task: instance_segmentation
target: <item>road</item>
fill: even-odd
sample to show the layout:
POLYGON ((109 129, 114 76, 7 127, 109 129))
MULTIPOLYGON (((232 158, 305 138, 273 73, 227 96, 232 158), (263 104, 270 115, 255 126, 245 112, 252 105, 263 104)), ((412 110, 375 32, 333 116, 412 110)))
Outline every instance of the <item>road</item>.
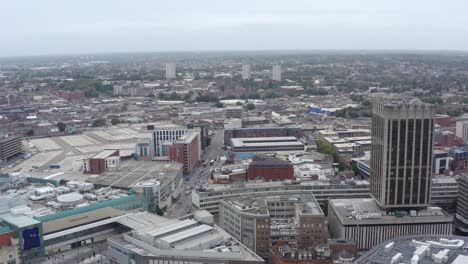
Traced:
MULTIPOLYGON (((191 193, 186 193, 186 189, 196 188, 201 183, 207 183, 210 173, 210 166, 204 167, 201 162, 198 167, 196 167, 191 176, 189 180, 184 180, 184 190, 181 194, 180 200, 176 202, 168 212, 168 215, 172 217, 179 217, 187 214, 191 212, 192 207, 191 198, 191 193)), ((205 151, 204 157, 202 157, 208 164, 212 160, 217 160, 219 163, 219 157, 223 156, 225 151, 223 150, 224 134, 223 130, 214 130, 215 134, 211 136, 211 140, 210 144, 205 151)))

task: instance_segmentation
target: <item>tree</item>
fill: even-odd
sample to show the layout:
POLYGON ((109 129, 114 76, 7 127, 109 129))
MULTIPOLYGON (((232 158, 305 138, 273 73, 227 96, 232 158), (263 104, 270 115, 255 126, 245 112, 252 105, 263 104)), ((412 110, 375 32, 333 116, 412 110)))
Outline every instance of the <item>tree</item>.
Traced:
POLYGON ((64 132, 66 128, 66 124, 62 122, 58 122, 57 124, 57 128, 58 128, 60 132, 64 132))
POLYGON ((119 118, 115 117, 114 116, 111 120, 111 124, 115 126, 116 125, 120 123, 121 122, 119 118))
POLYGON ((102 119, 97 119, 92 122, 92 127, 96 127, 105 126, 106 124, 106 120, 102 119))
POLYGON ((223 108, 224 106, 221 102, 217 102, 219 103, 216 103, 216 107, 219 108, 223 108))
POLYGON ((236 106, 242 106, 242 102, 236 102, 236 106))
POLYGON ((29 129, 26 133, 27 138, 28 137, 30 137, 34 136, 34 132, 33 129, 29 129))
POLYGON ((256 109, 256 108, 255 104, 251 103, 249 103, 246 105, 246 109, 248 110, 252 110, 256 109))

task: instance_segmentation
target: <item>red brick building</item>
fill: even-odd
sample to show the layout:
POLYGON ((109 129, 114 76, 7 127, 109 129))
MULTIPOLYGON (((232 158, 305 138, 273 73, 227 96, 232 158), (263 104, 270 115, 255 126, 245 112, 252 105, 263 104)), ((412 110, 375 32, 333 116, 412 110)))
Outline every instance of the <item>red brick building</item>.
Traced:
POLYGON ((265 181, 277 181, 289 179, 294 179, 294 168, 292 164, 287 161, 281 160, 277 158, 264 155, 256 155, 253 160, 249 165, 247 172, 247 180, 253 180, 262 179, 265 181))
POLYGON ((82 99, 85 97, 85 93, 82 91, 59 91, 58 94, 58 96, 65 99, 66 100, 78 99, 82 99))
POLYGON ((191 132, 193 133, 188 133, 183 136, 176 141, 175 141, 170 150, 170 155, 171 161, 179 162, 183 164, 183 171, 184 175, 190 175, 198 162, 199 162, 200 158, 201 144, 200 139, 200 135, 195 132, 191 132))
POLYGON ((120 162, 120 154, 119 150, 105 150, 88 159, 84 161, 83 165, 83 169, 84 173, 95 174, 101 174, 113 167, 117 167, 120 162))

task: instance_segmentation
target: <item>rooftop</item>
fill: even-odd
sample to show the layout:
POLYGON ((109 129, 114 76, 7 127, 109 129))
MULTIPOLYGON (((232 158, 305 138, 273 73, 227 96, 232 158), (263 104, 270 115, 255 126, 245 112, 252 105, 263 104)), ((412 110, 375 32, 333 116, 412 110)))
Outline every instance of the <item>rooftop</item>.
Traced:
POLYGON ((144 212, 126 215, 126 217, 119 219, 119 223, 123 224, 133 229, 130 233, 109 238, 110 244, 115 243, 128 250, 142 256, 162 256, 184 258, 188 260, 202 259, 207 260, 218 260, 247 261, 264 263, 262 259, 219 227, 215 225, 198 222, 191 218, 180 219, 171 219, 144 212))
POLYGON ((104 150, 92 157, 94 159, 105 159, 112 155, 113 154, 117 151, 119 150, 114 149, 110 150, 112 149, 107 149, 105 150, 104 150))
POLYGON ((410 211, 409 214, 405 212, 388 213, 380 208, 374 199, 370 198, 365 198, 361 199, 334 199, 329 201, 329 210, 333 210, 340 221, 342 225, 378 225, 397 224, 420 223, 436 223, 438 222, 443 223, 450 222, 453 220, 451 216, 446 215, 439 207, 428 207, 427 209, 418 211, 410 211))
POLYGON ((405 236, 386 241, 374 247, 354 262, 356 264, 362 264, 393 263, 392 259, 399 258, 399 261, 394 263, 408 263, 429 264, 440 263, 455 264, 468 263, 468 258, 466 249, 468 241, 468 237, 454 236, 436 236, 428 235, 426 236, 418 235, 412 236, 405 236))
POLYGON ((101 186, 111 186, 117 188, 127 189, 138 182, 152 180, 156 180, 160 181, 162 185, 166 184, 169 179, 173 179, 181 172, 183 164, 172 162, 137 161, 131 160, 120 163, 118 167, 112 170, 108 170, 104 174, 91 177, 89 177, 87 181, 101 186))

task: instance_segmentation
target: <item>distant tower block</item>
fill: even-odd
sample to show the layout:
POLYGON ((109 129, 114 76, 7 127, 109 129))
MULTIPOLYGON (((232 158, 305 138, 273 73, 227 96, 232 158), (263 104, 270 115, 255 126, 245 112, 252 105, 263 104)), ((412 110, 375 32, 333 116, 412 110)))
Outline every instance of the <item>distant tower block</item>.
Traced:
POLYGON ((277 81, 281 81, 281 65, 274 65, 272 69, 272 80, 277 81))
POLYGON ((166 66, 166 79, 175 79, 176 77, 176 68, 175 63, 167 63, 166 66))
POLYGON ((251 78, 251 71, 250 73, 251 65, 249 64, 243 64, 242 67, 242 78, 243 80, 247 80, 251 78))

